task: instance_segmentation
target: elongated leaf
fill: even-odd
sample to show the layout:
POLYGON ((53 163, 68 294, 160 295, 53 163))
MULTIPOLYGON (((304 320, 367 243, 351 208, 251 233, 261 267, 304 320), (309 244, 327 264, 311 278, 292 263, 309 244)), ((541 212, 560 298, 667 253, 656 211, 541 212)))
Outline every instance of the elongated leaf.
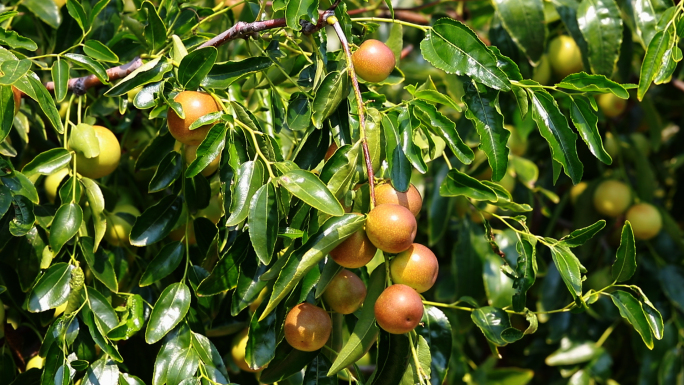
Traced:
POLYGON ((623 227, 621 235, 620 245, 617 251, 616 260, 612 266, 612 277, 615 282, 622 282, 631 278, 636 271, 636 253, 635 240, 631 224, 627 219, 623 227))
POLYGON ((117 63, 119 60, 118 56, 108 47, 99 41, 97 40, 87 40, 84 45, 83 50, 85 54, 97 60, 102 61, 108 62, 117 63))
POLYGON ((343 348, 340 351, 327 373, 328 376, 332 376, 360 359, 375 341, 379 330, 375 323, 374 305, 378 297, 385 288, 386 271, 383 264, 374 269, 368 284, 366 297, 358 319, 350 336, 343 348))
POLYGON ((104 67, 98 62, 89 57, 78 54, 68 53, 63 55, 72 62, 81 66, 93 74, 104 84, 108 84, 109 77, 104 67))
POLYGON ((0 86, 0 141, 4 141, 7 136, 8 136, 13 125, 15 113, 15 107, 13 93, 11 86, 0 86))
POLYGON ((144 9, 147 13, 147 19, 148 23, 144 30, 145 42, 153 51, 157 51, 163 47, 165 43, 167 34, 166 26, 165 26, 153 4, 146 0, 142 5, 141 9, 144 9))
POLYGON ((79 245, 81 252, 93 275, 96 278, 104 284, 107 288, 113 292, 118 292, 118 287, 117 278, 112 264, 105 254, 102 252, 95 252, 93 239, 89 237, 84 237, 80 239, 79 245))
POLYGON ((167 383, 170 385, 178 385, 184 382, 183 380, 192 378, 199 367, 200 360, 200 356, 194 348, 191 347, 180 352, 174 358, 171 362, 167 374, 167 383))
POLYGON ((276 200, 276 189, 272 183, 268 183, 257 190, 250 204, 249 227, 249 235, 255 251, 260 261, 265 265, 270 264, 278 234, 278 226, 279 222, 277 201, 276 200))
POLYGON ((241 61, 231 61, 219 63, 214 65, 211 70, 202 81, 201 85, 206 88, 225 89, 236 80, 244 76, 267 69, 275 63, 269 57, 251 57, 241 61))
POLYGON ((263 319, 259 319, 266 305, 266 300, 259 305, 252 318, 249 327, 248 338, 245 355, 245 359, 248 365, 255 369, 263 367, 275 358, 277 346, 277 336, 280 325, 278 325, 278 318, 276 313, 272 313, 263 319))
POLYGON ((39 0, 25 0, 22 4, 28 8, 34 14, 54 29, 57 29, 61 23, 62 19, 58 8, 56 2, 50 2, 39 0))
POLYGON ((578 297, 582 295, 582 281, 579 261, 569 248, 563 245, 556 245, 551 247, 550 247, 554 263, 563 280, 573 297, 578 297))
POLYGON ((646 346, 650 349, 654 348, 653 338, 650 327, 643 309, 641 303, 628 292, 617 290, 610 295, 613 302, 619 310, 621 316, 627 320, 641 336, 646 346))
POLYGON ((162 279, 172 273, 180 264, 184 255, 184 245, 180 242, 174 242, 164 246, 146 268, 141 277, 139 285, 142 287, 147 286, 162 279))
POLYGON ((285 13, 286 22, 288 27, 296 31, 301 30, 300 20, 303 16, 306 20, 316 23, 318 19, 318 0, 290 0, 286 2, 285 13))
POLYGON ((235 316, 256 300, 261 294, 268 282, 259 278, 267 271, 268 266, 258 263, 255 258, 246 258, 240 265, 240 269, 236 289, 233 293, 231 305, 231 315, 235 316))
POLYGON ((640 72, 639 84, 638 88, 637 95, 639 101, 642 101, 651 84, 656 77, 662 66, 663 60, 668 50, 671 46, 674 37, 668 29, 664 31, 658 31, 653 37, 646 51, 646 54, 643 60, 640 72))
POLYGON ((217 124, 212 126, 205 138, 196 150, 196 158, 188 166, 185 173, 185 177, 188 178, 194 177, 200 173, 220 155, 225 146, 225 140, 227 129, 226 124, 217 124))
POLYGON ((92 364, 87 370, 82 383, 84 385, 118 385, 120 372, 118 367, 115 362, 104 355, 103 357, 92 364))
POLYGON ((412 94, 414 98, 424 100, 432 103, 436 103, 443 104, 452 108, 457 111, 462 111, 461 106, 457 104, 449 95, 443 94, 435 90, 425 89, 416 91, 412 94))
POLYGON ((37 156, 30 162, 25 165, 22 170, 23 174, 29 177, 36 174, 47 175, 51 174, 67 165, 71 160, 71 153, 64 148, 53 148, 42 153, 37 156))
POLYGON ((148 344, 153 344, 160 340, 179 323, 185 316, 189 309, 191 300, 191 294, 189 289, 183 282, 178 282, 170 285, 162 292, 153 309, 150 315, 145 335, 145 339, 148 344))
POLYGON ((97 251, 99 245, 103 237, 106 230, 106 220, 104 212, 105 206, 104 196, 98 184, 91 179, 83 177, 85 178, 81 178, 81 182, 85 188, 87 198, 91 212, 91 217, 93 220, 94 229, 93 252, 97 251))
POLYGON ((178 81, 185 89, 192 90, 197 89, 204 78, 210 71, 216 60, 218 53, 217 49, 214 47, 206 47, 192 52, 183 58, 178 69, 178 81))
POLYGON ((60 251, 64 244, 72 238, 78 231, 83 219, 83 212, 80 206, 75 203, 67 203, 60 206, 56 213, 52 222, 49 240, 52 250, 55 255, 60 251))
POLYGON ((278 183, 307 204, 321 211, 334 216, 339 216, 344 214, 344 209, 340 203, 321 180, 309 171, 303 170, 292 170, 278 178, 278 183))
POLYGON ((249 211, 249 207, 252 199, 257 190, 263 185, 263 178, 264 168, 261 162, 257 161, 249 161, 240 165, 237 171, 236 180, 237 181, 232 194, 231 213, 230 217, 226 221, 226 226, 233 226, 239 224, 247 218, 249 211))
MULTIPOLYGON (((312 119, 316 128, 321 128, 324 122, 337 108, 342 101, 347 98, 350 89, 348 75, 344 72, 333 71, 327 74, 323 81, 316 91, 316 96, 313 102, 313 112, 312 119)), ((299 0, 292 0, 294 2, 299 0)))
POLYGON ((174 68, 172 64, 166 57, 159 57, 161 58, 154 59, 144 64, 132 72, 121 81, 107 91, 105 94, 111 96, 120 96, 136 88, 137 87, 162 80, 163 76, 174 68))
POLYGON ((547 31, 546 31, 544 19, 544 4, 542 0, 494 0, 493 4, 502 22, 504 27, 518 46, 526 55, 531 62, 538 62, 543 54, 547 31))
POLYGON ((519 239, 516 245, 516 249, 518 253, 518 257, 516 265, 516 273, 517 277, 513 281, 513 287, 516 291, 512 298, 512 305, 514 310, 519 312, 524 310, 526 306, 526 294, 535 282, 538 269, 536 258, 536 248, 534 243, 530 241, 530 238, 519 235, 519 239))
POLYGON ((610 77, 613 72, 619 56, 619 51, 622 40, 622 19, 620 16, 620 11, 615 0, 583 0, 580 4, 577 10, 577 20, 579 28, 588 44, 589 51, 589 55, 588 59, 592 72, 596 74, 602 74, 610 77))
POLYGON ((3 29, 0 29, 0 42, 4 45, 8 46, 15 49, 20 48, 25 49, 30 51, 34 51, 38 49, 37 44, 32 40, 23 36, 19 35, 16 31, 3 29))
POLYGON ((556 84, 557 87, 584 92, 608 93, 612 93, 620 98, 625 99, 629 99, 629 94, 625 87, 609 79, 605 75, 597 74, 588 74, 584 72, 571 74, 564 78, 561 82, 556 84))
POLYGON ((66 5, 69 15, 77 22, 81 29, 84 33, 88 31, 90 26, 89 24, 89 20, 87 16, 84 8, 79 2, 75 1, 68 1, 66 5))
POLYGON ((461 195, 478 200, 497 201, 498 199, 496 194, 492 189, 476 179, 471 177, 466 174, 461 172, 456 169, 453 169, 448 172, 447 176, 439 188, 440 195, 445 196, 461 196, 461 195))
POLYGON ((55 97, 58 102, 60 102, 65 99, 68 89, 69 69, 69 65, 67 61, 61 60, 58 56, 57 60, 53 64, 51 71, 52 79, 54 83, 55 97))
POLYGON ((459 160, 465 164, 471 163, 474 157, 474 153, 463 141, 460 137, 456 129, 456 124, 444 115, 437 111, 436 107, 428 103, 420 101, 415 101, 411 104, 415 105, 414 113, 430 130, 443 139, 444 139, 459 160))
POLYGON ((467 106, 466 117, 472 121, 478 133, 481 142, 479 147, 487 156, 489 164, 492 170, 492 180, 499 181, 504 177, 508 166, 508 155, 509 151, 507 144, 510 133, 504 126, 504 121, 503 117, 498 110, 498 92, 472 82, 468 82, 463 84, 465 93, 463 99, 467 106))
POLYGON ((239 267, 241 263, 246 257, 251 248, 251 244, 246 239, 246 233, 236 239, 235 243, 216 265, 209 276, 202 280, 197 289, 197 294, 201 296, 210 296, 219 294, 231 290, 237 286, 239 274, 239 267))
POLYGON ((291 347, 286 341, 283 341, 277 346, 275 358, 261 374, 260 381, 264 383, 272 383, 279 382, 288 377, 300 371, 318 355, 320 351, 308 352, 301 351, 291 347))
POLYGON ((532 102, 533 117, 542 135, 550 145, 552 155, 554 160, 563 165, 565 172, 572 180, 575 185, 581 180, 583 172, 583 166, 578 157, 576 146, 577 135, 569 128, 567 120, 560 110, 556 102, 550 94, 544 90, 540 91, 536 90, 532 91, 528 90, 529 95, 532 102))
POLYGON ((442 385, 446 376, 452 351, 452 330, 450 322, 444 313, 436 307, 430 306, 426 306, 421 324, 423 326, 416 329, 418 334, 422 337, 429 347, 431 360, 429 361, 430 369, 430 379, 432 385, 442 385))
POLYGON ((590 101, 584 96, 578 95, 572 98, 572 102, 570 110, 570 115, 573 123, 579 132, 582 138, 591 151, 599 160, 608 165, 612 164, 612 159, 605 149, 597 126, 598 120, 596 113, 591 106, 590 101))
POLYGON ((266 308, 261 316, 260 320, 266 317, 278 304, 299 282, 302 278, 326 256, 329 252, 363 226, 365 218, 361 216, 352 214, 348 214, 328 219, 319 229, 316 233, 312 235, 304 245, 289 256, 286 263, 280 272, 273 287, 273 292, 266 308))
POLYGON ((148 192, 152 193, 162 191, 170 186, 181 176, 183 165, 182 155, 178 152, 172 151, 162 158, 148 186, 148 192))
POLYGON ((420 45, 422 54, 425 59, 436 67, 450 73, 469 76, 479 82, 493 88, 506 91, 510 90, 510 83, 505 73, 497 67, 497 59, 470 28, 458 21, 446 18, 441 18, 433 24, 433 28, 429 30, 420 45))
POLYGON ((632 7, 634 17, 635 29, 641 40, 643 47, 647 48, 658 29, 656 27, 661 16, 667 8, 673 5, 671 1, 667 0, 633 0, 632 7))
POLYGON ((60 115, 55 105, 55 101, 41 82, 34 73, 30 72, 28 74, 14 85, 33 100, 37 101, 41 109, 55 129, 58 133, 62 134, 64 133, 60 115))
POLYGON ((180 217, 181 213, 181 197, 170 195, 165 197, 155 205, 151 206, 147 209, 137 218, 135 223, 132 228, 129 236, 131 244, 138 247, 145 246, 155 243, 164 238, 170 233, 180 217))
POLYGON ((31 64, 30 60, 26 59, 20 60, 10 60, 4 61, 0 64, 0 68, 3 74, 0 78, 0 85, 10 85, 14 83, 28 72, 31 68, 31 64))
POLYGON ((372 385, 391 384, 399 384, 411 359, 411 347, 409 337, 405 334, 391 334, 381 330, 378 339, 378 348, 376 364, 376 370, 366 384, 372 385))
POLYGON ((307 129, 311 124, 312 108, 312 104, 307 95, 300 92, 296 92, 291 95, 288 105, 286 118, 287 126, 294 131, 299 131, 307 129))
POLYGON ((69 283, 71 279, 74 266, 60 262, 52 265, 40 278, 30 293, 28 300, 28 310, 32 312, 40 312, 55 308, 61 305, 67 301, 71 289, 69 283))
POLYGON ((604 228, 606 224, 606 220, 600 220, 587 227, 575 230, 566 236, 561 239, 561 242, 569 247, 576 247, 581 246, 595 236, 598 232, 604 228))
POLYGON ((523 337, 523 333, 511 326, 510 320, 508 314, 501 309, 489 306, 476 309, 471 313, 471 318, 489 341, 497 346, 504 346, 519 340, 523 337))

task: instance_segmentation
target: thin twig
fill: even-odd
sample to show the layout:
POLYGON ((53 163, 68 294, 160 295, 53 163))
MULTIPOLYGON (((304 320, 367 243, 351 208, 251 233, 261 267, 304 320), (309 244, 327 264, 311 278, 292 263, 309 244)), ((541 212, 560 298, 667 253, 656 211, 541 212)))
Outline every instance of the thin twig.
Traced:
MULTIPOLYGON (((83 77, 69 79, 68 84, 68 90, 77 95, 82 95, 86 93, 87 89, 103 84, 96 76, 91 74, 83 77)), ((139 56, 131 61, 123 65, 107 69, 106 71, 110 81, 121 79, 125 77, 143 65, 143 63, 139 56)), ((48 91, 54 91, 54 82, 48 82, 45 86, 48 91)))

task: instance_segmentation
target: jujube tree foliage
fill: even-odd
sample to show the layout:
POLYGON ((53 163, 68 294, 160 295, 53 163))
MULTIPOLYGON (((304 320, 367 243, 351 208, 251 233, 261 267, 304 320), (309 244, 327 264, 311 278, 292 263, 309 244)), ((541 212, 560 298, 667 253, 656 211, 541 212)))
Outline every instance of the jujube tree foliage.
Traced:
POLYGON ((684 136, 680 131, 684 91, 679 42, 684 30, 684 3, 667 0, 506 0, 403 2, 401 8, 389 1, 238 0, 2 0, 0 16, 0 384, 335 384, 339 382, 362 384, 592 384, 672 384, 682 375, 684 259, 682 172, 684 136))

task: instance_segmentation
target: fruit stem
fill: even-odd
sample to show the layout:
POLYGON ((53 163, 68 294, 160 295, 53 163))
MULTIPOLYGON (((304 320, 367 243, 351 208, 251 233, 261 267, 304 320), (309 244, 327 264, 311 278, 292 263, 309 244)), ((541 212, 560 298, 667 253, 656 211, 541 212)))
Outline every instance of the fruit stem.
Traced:
POLYGON ((374 173, 366 136, 365 125, 365 115, 364 104, 353 64, 352 55, 349 44, 338 20, 335 16, 331 16, 326 19, 327 23, 333 27, 345 52, 347 60, 347 69, 351 79, 356 99, 359 118, 360 134, 360 140, 361 140, 370 191, 370 210, 374 208, 376 204, 374 182, 374 173))
POLYGON ((237 119, 235 119, 235 122, 247 131, 248 131, 251 137, 254 142, 255 149, 258 155, 264 162, 266 166, 268 172, 271 179, 275 179, 276 177, 272 170, 271 166, 272 162, 264 155, 259 147, 255 133, 251 128, 237 119))

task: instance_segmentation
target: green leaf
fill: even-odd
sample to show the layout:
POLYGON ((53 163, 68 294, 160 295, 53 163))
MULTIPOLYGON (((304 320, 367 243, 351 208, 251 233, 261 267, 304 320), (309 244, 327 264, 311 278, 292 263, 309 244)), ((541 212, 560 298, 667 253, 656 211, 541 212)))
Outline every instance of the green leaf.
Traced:
POLYGON ((518 253, 518 257, 515 270, 517 277, 513 279, 513 287, 516 291, 512 298, 512 306, 514 311, 519 312, 523 311, 526 306, 526 292, 535 284, 538 269, 535 243, 532 242, 530 237, 518 235, 518 242, 516 245, 516 250, 518 253))
POLYGON ((326 375, 330 368, 330 362, 326 356, 322 354, 318 354, 308 365, 304 373, 303 385, 337 385, 339 380, 335 377, 330 377, 326 375))
POLYGON ((105 206, 104 197, 98 184, 91 179, 83 177, 81 181, 86 190, 86 194, 91 212, 91 217, 93 220, 94 234, 93 251, 97 251, 99 245, 103 237, 106 230, 106 220, 104 212, 105 206))
POLYGON ((493 4, 499 17, 501 18, 502 24, 513 40, 528 58, 532 62, 538 62, 544 52, 545 41, 547 33, 545 25, 544 12, 544 4, 542 0, 494 0, 493 4))
POLYGON ((427 101, 433 103, 437 103, 445 105, 450 107, 459 112, 463 111, 462 110, 461 106, 457 104, 449 95, 443 94, 435 90, 424 89, 426 90, 422 90, 416 91, 412 94, 414 98, 427 101))
POLYGON ((41 82, 33 72, 30 72, 14 85, 33 100, 37 101, 41 109, 55 129, 60 134, 64 133, 60 115, 55 105, 55 101, 41 82))
POLYGON ((307 20, 315 24, 319 20, 318 9, 319 0, 288 0, 285 9, 285 15, 287 26, 296 31, 301 31, 300 19, 302 16, 307 20))
POLYGON ((144 211, 137 219, 131 230, 129 238, 132 245, 140 247, 150 245, 163 239, 168 235, 180 218, 181 212, 182 201, 180 197, 174 195, 170 195, 161 199, 158 203, 151 206, 144 211))
POLYGON ((78 24, 81 29, 84 33, 88 32, 90 26, 89 24, 89 20, 87 16, 84 8, 79 2, 75 1, 67 1, 66 6, 69 14, 78 24))
POLYGON ((611 80, 605 76, 600 74, 588 74, 584 72, 579 73, 571 74, 564 78, 561 82, 556 84, 556 86, 561 88, 583 92, 607 93, 611 93, 622 99, 629 99, 629 94, 626 88, 622 85, 611 80))
POLYGON ((250 204, 249 225, 249 232, 250 240, 259 259, 264 265, 270 264, 273 254, 278 234, 278 227, 279 223, 278 208, 276 198, 276 190, 273 183, 268 183, 257 190, 250 204))
POLYGON ((446 377, 452 352, 452 327, 447 317, 439 308, 431 306, 426 306, 420 326, 416 330, 421 337, 421 341, 426 341, 429 349, 431 359, 430 364, 430 376, 432 383, 442 384, 446 377))
POLYGON ((14 217, 9 225, 9 230, 12 235, 16 237, 22 237, 29 233, 34 226, 36 219, 34 212, 34 205, 28 198, 22 195, 15 195, 10 199, 14 207, 14 217))
POLYGON ((149 344, 156 343, 180 323, 187 313, 190 307, 191 297, 191 293, 188 287, 182 282, 177 282, 170 285, 162 292, 151 313, 149 319, 145 334, 145 341, 149 344))
POLYGON ((347 98, 350 90, 349 79, 345 71, 340 72, 334 71, 328 73, 316 91, 316 95, 313 102, 313 110, 312 119, 315 127, 320 129, 323 125, 323 123, 337 108, 340 103, 347 98))
POLYGON ((420 101, 413 101, 412 103, 415 107, 413 111, 416 117, 420 119, 434 134, 444 139, 458 159, 465 164, 470 164, 474 158, 474 152, 463 142, 456 129, 456 124, 444 115, 437 111, 436 107, 428 103, 420 101))
MULTIPOLYGON (((402 148, 402 143, 400 135, 388 116, 383 116, 382 124, 385 138, 385 150, 386 158, 389 168, 389 173, 393 187, 399 191, 405 191, 409 189, 412 168, 410 162, 402 148)), ((356 164, 356 158, 358 158, 358 150, 356 154, 353 164, 356 164)))
POLYGON ((249 211, 249 207, 252 199, 257 190, 263 185, 264 167, 260 161, 248 161, 240 165, 237 171, 236 181, 232 195, 232 201, 230 210, 231 214, 226 221, 226 226, 234 226, 242 222, 247 218, 249 211))
POLYGON ((286 173, 277 179, 278 183, 307 204, 321 211, 334 216, 340 216, 344 214, 344 210, 341 204, 333 195, 323 182, 311 172, 304 170, 293 170, 286 173))
POLYGON ((204 78, 211 70, 216 60, 218 53, 217 49, 214 47, 207 47, 193 51, 183 58, 178 69, 178 81, 185 89, 192 90, 197 89, 204 78))
POLYGON ((57 60, 53 64, 51 71, 52 79, 54 84, 55 96, 56 100, 60 102, 64 100, 67 94, 68 89, 69 69, 69 65, 66 61, 62 60, 58 57, 57 60))
POLYGON ((127 340, 142 329, 145 321, 144 317, 145 305, 144 301, 140 295, 135 294, 127 297, 124 310, 120 322, 107 333, 107 337, 111 340, 115 341, 120 340, 127 340))
POLYGON ((104 84, 108 84, 109 77, 104 67, 98 62, 87 56, 72 53, 68 53, 63 55, 72 62, 77 64, 81 66, 93 74, 104 84))
POLYGON ((179 385, 182 381, 193 377, 199 366, 200 362, 200 356, 194 348, 190 347, 179 352, 170 363, 167 374, 167 384, 172 385, 179 385))
POLYGON ((315 234, 311 235, 304 245, 289 256, 273 287, 273 292, 266 308, 260 319, 265 318, 290 292, 308 272, 320 262, 329 252, 363 226, 366 219, 362 216, 351 214, 341 216, 328 219, 318 230, 315 234))
POLYGON ((320 351, 308 352, 301 351, 291 347, 286 341, 283 341, 277 346, 275 358, 270 362, 268 367, 261 372, 260 381, 269 384, 281 381, 300 371, 318 355, 320 351))
POLYGON ((665 55, 672 45, 674 37, 668 29, 664 31, 658 31, 653 37, 646 51, 640 71, 639 83, 637 93, 638 100, 642 101, 651 84, 658 74, 661 68, 665 55))
POLYGON ((553 260, 563 280, 573 297, 581 297, 582 293, 582 281, 580 268, 581 264, 577 258, 567 246, 560 244, 556 245, 550 247, 553 260))
POLYGON ((27 59, 21 60, 11 60, 3 61, 0 65, 0 69, 3 74, 0 78, 0 85, 9 85, 14 84, 17 80, 23 76, 30 70, 31 66, 31 61, 27 59))
MULTIPOLYGON (((397 145, 401 147, 401 151, 411 163, 415 169, 422 173, 427 173, 427 166, 422 156, 420 148, 413 142, 414 132, 414 120, 417 126, 418 120, 411 118, 408 108, 401 108, 399 114, 393 113, 383 116, 382 122, 385 133, 389 132, 393 133, 394 139, 398 141, 397 145)), ((408 171, 403 171, 407 173, 408 171)))
POLYGON ((225 146, 225 140, 227 129, 226 124, 217 124, 212 126, 205 138, 196 150, 196 158, 188 166, 185 173, 185 178, 190 178, 194 177, 200 173, 220 155, 225 146))
POLYGON ((241 61, 230 61, 219 63, 214 65, 211 70, 202 81, 201 85, 206 88, 221 89, 225 89, 236 80, 244 76, 270 68, 274 63, 269 57, 251 57, 241 61))
POLYGON ((51 174, 67 165, 71 160, 71 153, 64 148, 53 148, 38 155, 30 162, 25 165, 22 170, 23 174, 29 177, 36 174, 47 175, 51 174))
POLYGON ((426 35, 420 46, 423 57, 435 67, 449 73, 454 73, 458 75, 466 75, 483 84, 495 89, 507 91, 511 88, 509 80, 505 73, 497 67, 496 57, 492 54, 472 30, 461 22, 447 18, 443 18, 436 21, 426 35))
POLYGON ((83 154, 87 158, 93 158, 99 156, 100 153, 99 140, 92 125, 84 123, 80 123, 74 127, 69 138, 69 148, 83 154))
POLYGON ((636 252, 635 241, 632 229, 631 223, 627 220, 624 225, 622 230, 620 244, 617 251, 616 260, 612 266, 612 277, 615 282, 622 282, 631 278, 636 271, 636 252))
POLYGON ((653 349, 654 345, 650 327, 641 304, 637 299, 628 292, 618 290, 610 294, 612 301, 619 310, 621 316, 627 320, 641 336, 645 344, 649 349, 653 349))
POLYGON ((240 265, 239 276, 237 282, 236 290, 233 292, 231 306, 231 315, 235 316, 256 300, 260 295, 268 282, 259 278, 267 271, 268 266, 261 264, 254 258, 246 258, 240 265))
POLYGON ((145 85, 151 83, 160 81, 166 73, 174 69, 172 64, 166 57, 161 57, 152 60, 144 64, 131 73, 106 92, 105 95, 112 96, 119 96, 123 95, 139 86, 145 85))
POLYGON ((677 309, 684 310, 684 273, 679 266, 669 264, 662 268, 661 268, 658 274, 658 280, 666 296, 677 309))
POLYGON ((291 130, 296 131, 306 130, 311 125, 312 105, 307 95, 301 92, 296 92, 291 95, 288 105, 286 119, 287 125, 291 130))
POLYGON ((601 348, 597 347, 594 342, 581 342, 571 341, 568 339, 561 340, 561 347, 550 355, 546 357, 545 362, 548 366, 567 366, 580 364, 589 361, 600 354, 601 348))
POLYGON ((88 287, 89 306, 92 311, 94 318, 94 320, 99 330, 100 330, 105 334, 115 327, 116 327, 119 321, 115 311, 106 297, 96 290, 88 287))
POLYGON ((596 113, 591 106, 590 101, 584 96, 579 95, 571 97, 572 101, 570 111, 570 115, 573 123, 579 132, 582 138, 596 158, 608 165, 612 164, 612 159, 604 148, 597 124, 598 120, 596 113))
POLYGON ((161 191, 171 186, 181 175, 184 161, 181 154, 175 151, 171 151, 163 157, 159 165, 155 171, 154 175, 150 181, 148 188, 148 193, 152 193, 161 191))
POLYGON ((118 56, 108 47, 99 41, 97 40, 89 40, 84 43, 83 49, 84 53, 89 56, 96 60, 101 61, 115 63, 119 62, 118 56))
POLYGON ((167 32, 166 28, 155 7, 150 1, 145 1, 142 5, 141 9, 145 10, 147 14, 147 19, 148 23, 144 30, 145 42, 153 51, 153 53, 164 47, 166 40, 167 32))
POLYGON ((391 334, 382 330, 379 335, 377 345, 378 346, 376 364, 376 370, 368 381, 367 385, 395 384, 399 384, 411 359, 411 347, 409 337, 405 334, 391 334))
POLYGON ((71 273, 75 266, 60 262, 52 265, 39 279, 31 291, 28 298, 27 307, 30 312, 41 312, 58 307, 67 301, 71 289, 69 284, 72 276, 71 273))
POLYGON ((146 268, 141 277, 139 285, 142 287, 150 285, 164 278, 173 272, 180 264, 183 258, 185 250, 184 245, 180 242, 173 242, 164 246, 158 253, 146 268))
POLYGON ((465 196, 471 199, 492 201, 496 202, 498 198, 494 190, 472 177, 455 169, 451 169, 448 173, 446 177, 439 188, 440 195, 445 196, 465 196))
POLYGON ((38 49, 37 44, 32 40, 28 38, 24 37, 20 35, 15 31, 2 29, 0 27, 0 43, 14 49, 20 48, 25 49, 29 51, 34 51, 38 49))
POLYGON ((606 220, 599 220, 593 224, 584 228, 578 229, 563 237, 560 241, 565 245, 569 247, 576 247, 581 246, 588 241, 594 237, 598 232, 604 228, 606 224, 606 220))
POLYGON ((118 287, 117 278, 112 264, 107 256, 100 250, 99 252, 95 252, 93 239, 89 237, 80 238, 79 245, 82 254, 94 277, 100 281, 112 292, 118 292, 118 287))
POLYGON ((241 234, 226 254, 223 255, 212 271, 210 275, 202 280, 197 289, 198 296, 210 296, 219 294, 231 290, 237 286, 239 274, 239 269, 240 263, 244 260, 251 248, 249 243, 246 238, 247 234, 241 234))
POLYGON ((464 83, 464 93, 463 100, 468 107, 465 116, 472 121, 477 131, 480 138, 480 143, 479 147, 487 156, 489 164, 492 170, 492 181, 499 181, 504 177, 508 166, 508 156, 509 150, 507 146, 508 139, 511 132, 504 128, 504 119, 499 111, 498 100, 498 91, 487 88, 471 81, 464 83))
POLYGON ((593 73, 605 75, 609 77, 612 75, 619 56, 619 52, 622 40, 622 19, 620 15, 620 10, 614 0, 583 0, 577 9, 577 20, 579 28, 588 44, 589 52, 588 60, 593 73))
POLYGON ((24 175, 18 171, 14 171, 12 176, 4 177, 0 177, 0 181, 12 191, 14 196, 18 195, 22 195, 30 200, 34 204, 39 204, 39 199, 37 191, 33 183, 24 175))
POLYGON ((11 86, 0 86, 0 141, 4 141, 11 131, 13 125, 15 113, 15 106, 13 96, 13 92, 11 86))
POLYGON ((638 293, 638 297, 642 304, 643 310, 652 332, 655 338, 659 340, 663 339, 665 327, 663 323, 662 316, 648 298, 638 286, 631 285, 630 288, 638 293))
POLYGON ((412 385, 421 383, 421 378, 431 378, 431 365, 432 359, 430 349, 427 342, 423 336, 418 336, 415 348, 415 354, 407 367, 402 377, 400 385, 412 385))
POLYGON ((40 0, 26 0, 21 4, 28 8, 34 14, 54 29, 58 28, 62 21, 60 12, 55 2, 46 1, 40 0))
POLYGON ((265 366, 274 359, 277 347, 278 335, 280 328, 279 321, 275 311, 263 319, 259 319, 266 305, 266 301, 263 301, 252 316, 249 326, 248 339, 245 354, 245 359, 248 365, 253 368, 261 368, 265 366))
POLYGON ((576 147, 576 143, 577 135, 571 130, 565 117, 561 112, 556 102, 550 94, 544 90, 528 90, 532 103, 533 118, 537 124, 540 132, 549 144, 551 149, 552 155, 554 160, 563 165, 565 172, 572 180, 575 185, 581 180, 583 172, 583 166, 578 157, 576 147))
MULTIPOLYGON (((100 359, 94 362, 87 370, 82 382, 82 385, 117 385, 119 380, 120 373, 117 364, 106 355, 103 355, 100 359)), ((70 2, 74 0, 69 0, 70 2)))
POLYGON ((325 164, 320 175, 321 179, 334 196, 340 201, 344 201, 344 196, 350 188, 353 180, 356 174, 359 154, 361 146, 359 141, 353 146, 349 145, 345 145, 339 148, 325 164))
POLYGON ((382 264, 373 270, 368 283, 367 294, 362 308, 358 316, 358 320, 355 324, 352 332, 343 348, 341 349, 332 365, 327 373, 327 376, 332 376, 360 359, 368 350, 375 341, 379 330, 375 322, 374 305, 379 296, 385 288, 386 272, 385 265, 382 264))
POLYGON ((508 314, 504 310, 494 307, 489 306, 475 309, 470 315, 472 320, 490 342, 497 346, 504 346, 519 340, 523 337, 523 333, 511 325, 508 314))
POLYGON ((647 48, 656 32, 658 31, 657 25, 661 15, 672 5, 672 1, 654 0, 633 0, 632 7, 634 17, 635 31, 641 39, 643 47, 647 48))
POLYGON ((52 222, 49 240, 52 250, 55 255, 59 252, 64 244, 76 235, 83 220, 83 212, 80 206, 75 203, 67 203, 61 205, 57 211, 52 222))

